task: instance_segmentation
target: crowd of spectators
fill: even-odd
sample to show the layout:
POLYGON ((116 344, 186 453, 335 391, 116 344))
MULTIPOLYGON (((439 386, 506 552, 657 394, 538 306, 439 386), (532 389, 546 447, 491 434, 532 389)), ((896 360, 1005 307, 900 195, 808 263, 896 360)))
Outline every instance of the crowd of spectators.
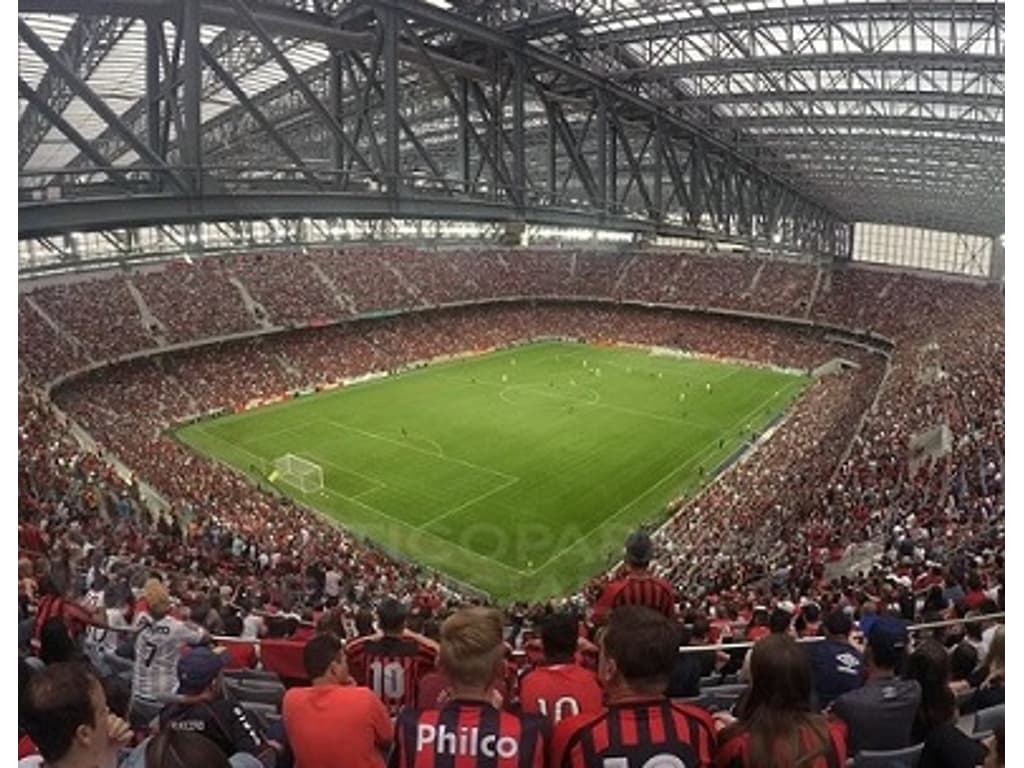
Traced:
POLYGON ((227 261, 219 259, 203 259, 192 263, 172 262, 163 269, 133 274, 131 279, 151 312, 164 325, 168 342, 177 343, 202 338, 209 338, 255 330, 260 326, 249 312, 239 291, 228 279, 232 276, 227 261))
POLYGON ((384 246, 380 248, 326 249, 207 258, 125 273, 116 272, 81 282, 41 285, 29 294, 59 325, 60 343, 44 342, 56 360, 39 359, 37 335, 47 331, 25 328, 19 337, 25 362, 40 380, 60 369, 76 338, 84 345, 80 355, 97 361, 156 347, 161 338, 171 343, 209 339, 271 326, 321 325, 356 314, 381 312, 476 300, 530 296, 593 297, 729 309, 802 317, 810 311, 815 319, 896 334, 909 329, 915 312, 894 307, 908 297, 916 307, 927 303, 916 291, 921 279, 862 269, 826 270, 817 266, 744 257, 602 251, 422 250, 384 246), (126 282, 130 280, 157 321, 147 329, 126 282), (242 291, 246 291, 257 305, 247 308, 242 291), (864 303, 863 295, 880 299, 864 303))
MULTIPOLYGON (((854 364, 848 371, 816 380, 764 445, 693 498, 677 500, 672 520, 652 537, 657 556, 650 568, 677 591, 679 612, 695 626, 710 622, 712 641, 767 626, 770 610, 788 612, 791 630, 816 612, 844 611, 865 629, 875 612, 915 621, 1001 609, 1003 578, 1003 300, 998 288, 847 268, 824 277, 811 316, 839 325, 871 328, 894 341, 891 357, 830 341, 818 333, 762 322, 603 304, 501 304, 358 321, 182 351, 97 371, 56 391, 57 403, 99 442, 99 452, 86 451, 71 436, 65 419, 29 381, 19 387, 19 608, 26 621, 38 605, 43 579, 55 576, 63 591, 113 611, 125 597, 104 598, 104 585, 114 581, 137 590, 156 571, 196 622, 215 632, 242 635, 247 621, 257 634, 288 635, 321 613, 343 635, 366 634, 368 609, 388 594, 417 607, 421 628, 467 597, 415 564, 400 562, 188 450, 165 435, 165 428, 181 418, 375 370, 387 370, 449 352, 492 348, 532 337, 554 335, 672 347, 806 370, 838 356, 854 364), (116 473, 102 452, 109 451, 166 497, 171 509, 158 513, 144 505, 136 485, 116 473), (940 424, 949 425, 950 450, 936 457, 911 455, 914 435, 940 424), (881 555, 858 569, 834 575, 831 566, 858 542, 876 542, 881 555)), ((728 307, 802 316, 816 276, 813 267, 764 266, 753 292, 745 295, 761 263, 738 259, 721 269, 703 257, 641 256, 629 261, 606 255, 384 252, 377 266, 369 252, 309 256, 360 311, 421 306, 470 297, 573 294, 728 307)), ((114 277, 107 292, 91 282, 35 290, 32 297, 98 360, 151 345, 127 288, 114 277), (103 313, 82 310, 112 302, 114 328, 137 323, 136 335, 105 339, 98 331, 103 313)), ((221 332, 250 317, 234 285, 184 281, 157 274, 132 277, 152 311, 180 338, 221 332), (186 305, 215 294, 234 309, 218 314, 186 305)), ((274 282, 252 276, 270 258, 254 259, 233 267, 275 321, 294 300, 338 303, 307 262, 293 261, 278 304, 274 282), (303 286, 306 275, 320 286, 311 293, 303 286)), ((21 298, 20 357, 34 379, 43 383, 79 360, 21 298)), ((755 695, 726 727, 742 754, 760 716, 755 695)), ((948 646, 981 645, 971 677, 984 664, 988 681, 990 630, 976 627, 965 641, 950 631, 938 638, 948 646)), ((505 619, 513 628, 555 609, 550 605, 509 607, 505 619)), ((758 669, 790 663, 782 645, 751 665, 756 690, 758 669)), ((601 577, 567 602, 575 606, 599 596, 609 577, 601 577)), ((287 322, 316 319, 313 302, 287 322)), ((811 718, 805 728, 825 734, 811 718)))

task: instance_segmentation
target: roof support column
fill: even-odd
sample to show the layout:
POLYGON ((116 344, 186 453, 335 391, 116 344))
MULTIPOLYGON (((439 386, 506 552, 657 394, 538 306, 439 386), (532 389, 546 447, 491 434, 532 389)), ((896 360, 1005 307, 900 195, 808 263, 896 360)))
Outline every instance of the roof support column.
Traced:
POLYGON ((190 181, 191 191, 197 195, 202 195, 201 123, 200 119, 201 81, 200 24, 200 0, 184 0, 182 22, 178 32, 184 41, 182 74, 184 86, 183 91, 184 132, 180 139, 183 163, 190 181))
POLYGON ((469 98, 469 83, 467 78, 460 76, 458 80, 459 95, 458 116, 458 149, 459 167, 462 183, 462 193, 471 195, 473 187, 471 165, 470 132, 468 112, 469 98))
POLYGON ((597 168, 598 202, 603 216, 608 213, 608 131, 607 110, 604 95, 598 89, 595 93, 597 104, 596 118, 597 122, 596 128, 597 146, 597 168))
POLYGON ((526 62, 523 56, 516 52, 512 56, 513 68, 511 90, 513 113, 512 137, 513 151, 512 173, 516 207, 522 212, 526 201, 526 190, 527 186, 526 175, 525 122, 524 86, 526 62))
MULTIPOLYGON (((329 67, 329 86, 328 107, 339 125, 344 129, 343 103, 344 89, 344 72, 342 58, 345 54, 340 52, 334 52, 330 54, 329 67)), ((331 135, 330 154, 331 168, 336 172, 331 185, 340 188, 344 188, 345 183, 341 172, 344 168, 345 158, 344 154, 345 148, 343 143, 337 136, 331 135)))
MULTIPOLYGON (((161 144, 161 104, 160 81, 160 55, 161 37, 159 33, 159 22, 153 21, 146 21, 146 70, 145 75, 147 142, 151 150, 160 157, 165 157, 161 144)), ((159 178, 155 178, 155 182, 159 188, 159 178)))
POLYGON ((385 188, 390 195, 397 197, 401 190, 399 127, 399 89, 398 66, 398 24, 395 10, 389 7, 384 7, 379 10, 382 27, 383 42, 382 51, 382 66, 384 86, 385 138, 385 188))
POLYGON ((992 248, 989 271, 989 279, 993 282, 1003 282, 1005 275, 1005 249, 1001 238, 997 237, 992 237, 992 248))

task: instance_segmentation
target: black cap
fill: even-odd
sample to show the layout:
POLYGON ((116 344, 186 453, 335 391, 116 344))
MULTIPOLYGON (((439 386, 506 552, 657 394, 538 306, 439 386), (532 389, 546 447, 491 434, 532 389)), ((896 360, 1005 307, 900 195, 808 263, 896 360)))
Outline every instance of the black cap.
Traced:
POLYGON ((638 530, 630 535, 626 542, 626 558, 629 563, 640 566, 645 566, 652 560, 654 547, 650 537, 644 530, 638 530))

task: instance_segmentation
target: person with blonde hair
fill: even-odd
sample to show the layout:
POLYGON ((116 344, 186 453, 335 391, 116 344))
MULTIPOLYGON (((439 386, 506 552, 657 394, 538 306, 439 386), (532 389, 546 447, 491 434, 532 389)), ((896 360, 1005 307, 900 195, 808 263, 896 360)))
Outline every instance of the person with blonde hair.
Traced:
POLYGON ((536 715, 520 715, 500 710, 493 689, 504 668, 503 619, 499 611, 478 607, 461 609, 448 618, 441 627, 439 666, 451 684, 451 697, 441 708, 426 710, 407 708, 401 711, 396 723, 395 745, 390 760, 390 768, 432 768, 443 763, 465 766, 472 760, 482 768, 499 764, 521 768, 543 768, 548 737, 546 719, 536 715))
POLYGON ((171 615, 171 600, 167 588, 159 579, 151 578, 145 583, 143 595, 147 608, 137 618, 133 626, 138 633, 135 639, 135 657, 132 684, 132 703, 129 711, 133 725, 147 725, 148 713, 155 715, 176 691, 178 684, 177 666, 182 645, 204 643, 209 637, 204 629, 182 621, 171 615))

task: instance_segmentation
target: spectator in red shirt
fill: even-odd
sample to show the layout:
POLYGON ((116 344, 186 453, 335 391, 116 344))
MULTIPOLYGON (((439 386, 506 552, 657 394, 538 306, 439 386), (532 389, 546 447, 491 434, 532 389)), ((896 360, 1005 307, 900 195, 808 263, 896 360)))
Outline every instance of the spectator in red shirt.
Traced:
POLYGON ((805 653, 792 638, 785 634, 771 634, 755 644, 751 659, 751 690, 738 706, 738 719, 724 712, 714 716, 724 728, 719 734, 719 749, 717 761, 718 768, 781 768, 798 765, 808 768, 835 768, 846 764, 847 752, 844 724, 811 713, 811 670, 805 653))
POLYGON ((612 766, 672 765, 681 768, 706 768, 714 764, 715 742, 713 721, 707 711, 667 699, 665 692, 678 651, 679 633, 675 623, 645 606, 627 605, 613 610, 600 642, 599 678, 604 686, 608 704, 597 711, 564 719, 555 727, 549 768, 589 768, 593 766, 612 766))
POLYGON ((594 606, 592 617, 595 624, 603 624, 612 610, 621 605, 642 605, 658 612, 670 619, 676 618, 676 597, 674 588, 666 581, 653 575, 648 568, 654 556, 654 545, 649 535, 641 530, 630 535, 626 542, 625 553, 625 576, 613 581, 606 586, 594 606))
POLYGON ((578 620, 574 615, 564 612, 550 616, 544 623, 541 632, 544 654, 543 664, 525 675, 520 685, 520 702, 524 712, 546 716, 553 725, 566 717, 599 710, 602 704, 602 691, 595 674, 574 662, 578 644, 578 620))

